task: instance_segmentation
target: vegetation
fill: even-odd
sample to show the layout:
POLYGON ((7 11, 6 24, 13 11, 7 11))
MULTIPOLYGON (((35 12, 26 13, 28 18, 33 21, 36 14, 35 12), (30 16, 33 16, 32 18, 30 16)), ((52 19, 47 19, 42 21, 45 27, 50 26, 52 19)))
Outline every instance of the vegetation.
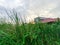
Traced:
POLYGON ((46 24, 40 23, 32 24, 28 23, 30 24, 26 24, 18 25, 19 24, 15 25, 10 24, 4 23, 6 24, 0 24, 0 45, 60 45, 60 22, 55 22, 57 23, 50 24, 46 24))
POLYGON ((50 24, 44 23, 39 23, 41 22, 33 24, 30 23, 26 24, 22 23, 20 26, 19 21, 19 20, 17 16, 17 14, 15 14, 15 24, 7 23, 1 23, 0 26, 0 45, 60 45, 60 21, 58 21, 54 23, 50 24))

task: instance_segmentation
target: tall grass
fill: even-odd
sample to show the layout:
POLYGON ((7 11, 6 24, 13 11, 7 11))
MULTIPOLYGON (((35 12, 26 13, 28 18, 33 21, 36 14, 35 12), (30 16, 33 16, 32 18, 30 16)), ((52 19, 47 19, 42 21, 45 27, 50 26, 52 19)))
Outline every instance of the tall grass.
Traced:
POLYGON ((23 22, 20 26, 18 15, 17 17, 17 13, 15 13, 14 17, 15 15, 15 24, 14 25, 10 23, 9 24, 5 23, 4 24, 0 24, 0 45, 60 45, 60 22, 56 22, 52 24, 42 23, 38 22, 40 23, 30 24, 32 23, 24 24, 23 22))

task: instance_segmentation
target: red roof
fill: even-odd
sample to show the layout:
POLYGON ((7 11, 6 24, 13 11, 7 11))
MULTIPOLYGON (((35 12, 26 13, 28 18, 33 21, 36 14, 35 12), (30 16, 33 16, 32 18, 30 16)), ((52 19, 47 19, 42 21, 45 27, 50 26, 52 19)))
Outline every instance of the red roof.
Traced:
POLYGON ((40 21, 43 23, 52 22, 54 22, 57 20, 54 18, 47 18, 40 21))

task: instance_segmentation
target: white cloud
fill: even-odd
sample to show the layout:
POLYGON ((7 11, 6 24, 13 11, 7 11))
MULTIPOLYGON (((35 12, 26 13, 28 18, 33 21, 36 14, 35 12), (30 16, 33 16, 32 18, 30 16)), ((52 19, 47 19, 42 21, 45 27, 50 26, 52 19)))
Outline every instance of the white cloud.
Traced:
POLYGON ((2 6, 10 8, 15 8, 19 6, 23 6, 23 4, 22 0, 0 0, 0 6, 2 6))
MULTIPOLYGON (((60 0, 31 0, 30 5, 30 9, 28 9, 32 11, 36 14, 33 15, 37 15, 45 17, 60 17, 59 15, 56 14, 60 14, 60 13, 59 13, 52 11, 56 9, 57 10, 56 8, 59 7, 60 2, 60 0)), ((30 11, 30 13, 31 13, 31 12, 30 11)), ((32 12, 32 14, 33 14, 33 13, 32 12)), ((59 9, 60 9, 60 8, 59 8, 59 9)))

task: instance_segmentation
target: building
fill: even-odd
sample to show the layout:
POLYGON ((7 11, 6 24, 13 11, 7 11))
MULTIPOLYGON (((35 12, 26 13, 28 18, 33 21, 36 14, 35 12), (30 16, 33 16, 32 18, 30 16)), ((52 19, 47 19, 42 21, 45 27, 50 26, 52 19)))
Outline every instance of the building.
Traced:
POLYGON ((43 23, 49 23, 56 22, 56 19, 54 18, 47 18, 43 20, 40 21, 43 23))
POLYGON ((34 20, 34 22, 39 22, 45 19, 44 17, 36 17, 34 20))
POLYGON ((38 17, 34 19, 35 24, 37 22, 48 23, 56 22, 57 18, 46 18, 42 17, 38 17))

